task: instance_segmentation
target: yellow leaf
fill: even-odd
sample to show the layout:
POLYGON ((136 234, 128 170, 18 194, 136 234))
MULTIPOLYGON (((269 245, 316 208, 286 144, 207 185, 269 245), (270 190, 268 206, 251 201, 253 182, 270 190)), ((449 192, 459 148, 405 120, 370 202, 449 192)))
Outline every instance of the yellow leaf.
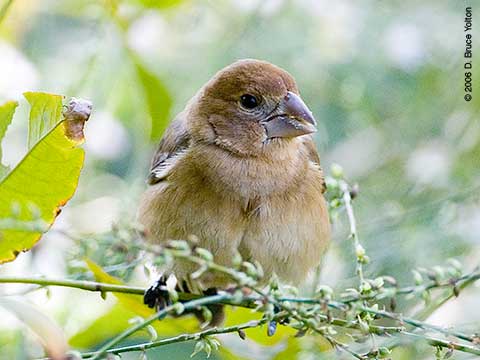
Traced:
MULTIPOLYGON (((159 336, 172 336, 181 333, 192 332, 198 330, 198 321, 191 316, 182 316, 177 318, 166 318, 158 321, 153 324, 154 327, 157 331, 159 336)), ((146 306, 143 302, 143 297, 135 294, 113 293, 121 305, 130 311, 134 312, 137 315, 145 318, 154 314, 154 310, 146 306)), ((120 280, 104 272, 102 268, 92 261, 86 258, 87 265, 94 275, 97 281, 112 284, 123 284, 120 280)))
POLYGON ((0 219, 14 219, 21 225, 7 226, 0 233, 0 263, 14 260, 20 251, 27 251, 39 240, 41 236, 51 225, 59 213, 61 208, 73 195, 77 187, 79 177, 84 161, 84 151, 77 146, 83 142, 83 126, 89 114, 79 119, 58 122, 61 118, 58 112, 58 95, 28 93, 27 97, 32 105, 31 120, 36 119, 44 124, 32 130, 33 138, 37 135, 42 136, 30 150, 20 163, 0 181, 0 219), (22 221, 38 221, 42 224, 34 229, 21 226, 22 221), (35 102, 37 98, 46 107, 39 109, 35 102), (53 97, 51 101, 44 101, 47 96, 53 97), (69 135, 75 132, 75 138, 69 135), (45 128, 50 130, 44 134, 45 128))

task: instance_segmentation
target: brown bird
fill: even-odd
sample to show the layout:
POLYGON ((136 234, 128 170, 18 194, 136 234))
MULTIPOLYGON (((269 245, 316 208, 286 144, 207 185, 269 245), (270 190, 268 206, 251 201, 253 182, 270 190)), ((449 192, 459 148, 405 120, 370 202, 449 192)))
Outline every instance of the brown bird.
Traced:
MULTIPOLYGON (((267 62, 247 59, 235 62, 220 71, 202 87, 166 130, 152 163, 148 188, 141 201, 138 220, 144 225, 149 242, 161 244, 173 239, 187 239, 193 235, 198 238, 198 246, 208 249, 214 256, 216 262, 228 266, 238 251, 246 261, 257 261, 262 265, 266 281, 275 273, 281 281, 298 285, 321 260, 330 238, 330 227, 326 204, 323 194, 325 190, 324 179, 316 149, 311 134, 316 131, 316 122, 311 112, 300 97, 296 83, 292 76, 284 70, 267 62)), ((188 275, 196 270, 196 265, 177 260, 168 273, 174 273, 179 282, 196 291, 211 288, 226 288, 231 285, 231 279, 214 272, 203 275, 198 282, 192 282, 188 275)), ((158 303, 155 291, 146 292, 145 303, 152 307, 158 303)))

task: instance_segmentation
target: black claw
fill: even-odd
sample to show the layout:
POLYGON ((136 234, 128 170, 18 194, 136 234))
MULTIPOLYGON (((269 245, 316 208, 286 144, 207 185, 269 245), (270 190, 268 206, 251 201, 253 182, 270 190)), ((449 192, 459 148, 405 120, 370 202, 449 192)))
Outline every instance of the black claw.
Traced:
POLYGON ((217 295, 218 293, 217 288, 209 288, 203 291, 204 296, 205 295, 210 296, 217 295))
POLYGON ((151 308, 162 309, 168 306, 172 303, 168 292, 166 288, 166 279, 162 276, 159 280, 154 283, 151 287, 147 289, 144 295, 144 304, 151 308))

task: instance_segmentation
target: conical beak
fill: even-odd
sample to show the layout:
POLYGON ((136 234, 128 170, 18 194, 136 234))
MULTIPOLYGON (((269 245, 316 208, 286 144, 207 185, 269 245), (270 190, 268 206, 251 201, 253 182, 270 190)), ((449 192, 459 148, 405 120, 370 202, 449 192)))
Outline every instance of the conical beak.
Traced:
POLYGON ((283 99, 275 114, 264 121, 262 123, 266 131, 267 138, 276 138, 280 137, 284 138, 300 136, 316 132, 316 122, 312 114, 312 113, 299 96, 291 92, 287 92, 287 94, 283 99))

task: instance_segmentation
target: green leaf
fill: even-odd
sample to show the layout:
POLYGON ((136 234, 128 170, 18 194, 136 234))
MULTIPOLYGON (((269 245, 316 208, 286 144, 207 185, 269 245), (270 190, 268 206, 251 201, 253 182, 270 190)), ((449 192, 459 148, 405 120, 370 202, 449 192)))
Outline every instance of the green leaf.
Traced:
MULTIPOLYGON (((47 226, 51 225, 60 211, 60 207, 64 205, 73 195, 76 189, 80 173, 84 160, 84 151, 77 146, 83 142, 83 126, 83 122, 79 120, 66 120, 59 123, 55 126, 38 141, 21 161, 0 183, 0 218, 14 218, 18 220, 31 221, 37 218, 44 221, 47 226)), ((14 260, 20 251, 27 251, 39 240, 42 234, 38 229, 30 229, 17 227, 0 231, 0 263, 14 260)), ((47 94, 28 93, 27 97, 32 106, 32 112, 30 118, 43 122, 42 126, 33 126, 36 130, 32 136, 37 136, 54 123, 58 117, 58 99, 62 98, 57 95, 50 95, 52 99, 46 100, 47 94), (43 104, 44 109, 40 109, 39 104, 43 104)))
POLYGON ((140 61, 133 55, 132 55, 137 73, 139 79, 146 99, 145 100, 151 120, 151 125, 150 140, 158 140, 163 133, 169 122, 170 111, 172 104, 172 99, 168 90, 156 75, 155 75, 142 65, 140 61))
POLYGON ((131 3, 138 4, 146 8, 152 8, 161 9, 175 6, 183 2, 183 0, 130 0, 131 3))
MULTIPOLYGON (((138 315, 143 317, 147 317, 152 315, 154 311, 143 304, 141 296, 133 294, 119 293, 114 293, 115 297, 119 300, 122 305, 134 312, 138 315)), ((89 259, 85 259, 86 264, 90 270, 94 275, 96 281, 110 284, 123 285, 122 281, 112 276, 107 273, 97 264, 89 259)))
POLYGON ((116 303, 108 312, 94 320, 93 322, 84 329, 73 335, 68 341, 71 346, 77 348, 87 349, 99 344, 104 341, 118 334, 131 326, 128 320, 136 316, 135 312, 129 310, 124 306, 118 303, 116 303))
POLYGON ((248 360, 250 359, 242 355, 237 354, 233 352, 229 349, 224 346, 220 346, 218 350, 218 354, 221 359, 226 360, 248 360))
MULTIPOLYGON (((252 340, 261 345, 271 346, 283 341, 289 337, 293 337, 297 331, 290 327, 278 324, 275 334, 271 337, 267 336, 267 329, 266 325, 258 327, 246 329, 245 331, 247 338, 252 340)), ((230 326, 240 324, 252 320, 260 319, 262 314, 253 312, 251 309, 239 308, 232 309, 232 307, 226 307, 226 321, 225 326, 230 326)))
POLYGON ((20 320, 31 330, 38 336, 46 352, 54 359, 62 359, 68 348, 62 329, 57 324, 38 309, 28 303, 13 298, 5 297, 6 296, 0 298, 0 306, 16 316, 20 320))
POLYGON ((62 96, 52 94, 37 92, 27 92, 23 94, 31 106, 29 121, 28 142, 28 149, 30 149, 46 134, 61 121, 62 113, 62 96))
MULTIPOLYGON (((183 316, 179 318, 166 318, 156 322, 153 325, 159 336, 171 336, 193 331, 198 330, 198 321, 191 317, 183 316)), ((154 315, 155 311, 146 306, 143 302, 143 297, 135 294, 117 293, 112 293, 119 301, 119 303, 127 309, 144 318, 154 315)), ((112 284, 123 285, 122 281, 106 273, 99 265, 88 259, 86 259, 87 266, 92 272, 96 280, 100 282, 112 284)))
POLYGON ((13 3, 14 0, 6 0, 2 6, 0 8, 0 25, 4 19, 5 18, 10 7, 13 3))
POLYGON ((8 168, 1 163, 2 158, 2 154, 1 141, 2 141, 7 129, 11 122, 16 108, 19 104, 15 101, 9 101, 4 104, 0 106, 0 179, 2 179, 4 175, 8 172, 8 168))
POLYGON ((300 339, 294 337, 290 337, 286 342, 286 346, 272 358, 275 360, 290 359, 294 359, 298 358, 299 353, 303 350, 301 345, 300 343, 300 339))

